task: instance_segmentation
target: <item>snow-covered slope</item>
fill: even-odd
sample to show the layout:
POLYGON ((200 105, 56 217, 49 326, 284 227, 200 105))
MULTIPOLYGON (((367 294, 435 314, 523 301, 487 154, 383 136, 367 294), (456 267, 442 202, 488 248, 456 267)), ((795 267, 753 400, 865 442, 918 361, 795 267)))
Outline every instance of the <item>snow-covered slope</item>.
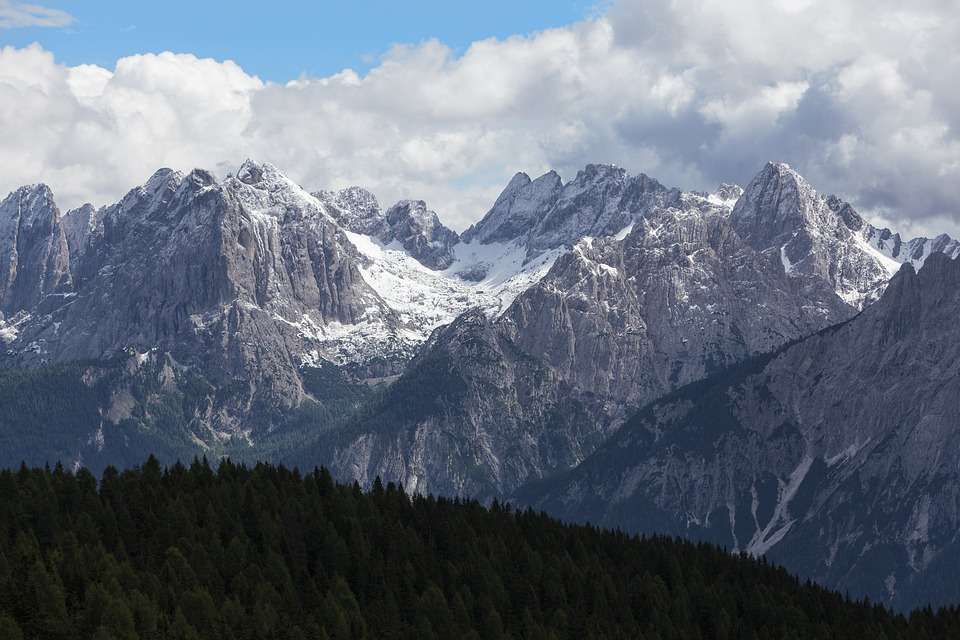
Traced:
POLYGON ((452 264, 444 270, 430 269, 419 262, 396 240, 386 243, 376 237, 347 231, 346 236, 365 260, 361 261, 360 271, 365 281, 395 313, 400 322, 390 322, 381 317, 363 319, 352 325, 335 324, 321 328, 305 327, 319 344, 319 349, 307 352, 304 362, 313 363, 323 356, 339 364, 362 363, 377 355, 411 355, 436 327, 452 322, 458 315, 477 307, 489 315, 498 316, 523 291, 543 277, 563 250, 555 248, 526 263, 526 246, 520 241, 482 245, 478 243, 459 243, 454 247, 452 264), (388 351, 383 348, 386 343, 392 346, 388 351))

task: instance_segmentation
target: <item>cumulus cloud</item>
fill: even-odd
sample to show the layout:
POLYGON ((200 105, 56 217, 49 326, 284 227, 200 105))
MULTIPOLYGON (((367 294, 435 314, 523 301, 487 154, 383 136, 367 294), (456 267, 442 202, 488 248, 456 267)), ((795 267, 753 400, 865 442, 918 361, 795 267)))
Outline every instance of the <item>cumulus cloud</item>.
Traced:
POLYGON ((459 56, 437 41, 394 47, 364 76, 347 70, 326 78, 304 78, 282 85, 260 81, 236 64, 168 53, 123 57, 112 70, 88 65, 66 68, 39 46, 0 51, 0 190, 39 180, 49 182, 65 205, 111 202, 159 166, 206 167, 224 174, 247 156, 273 162, 309 189, 361 184, 372 189, 387 203, 402 197, 425 198, 451 226, 461 228, 480 217, 515 170, 539 173, 554 168, 568 178, 587 162, 611 162, 685 188, 711 189, 720 181, 747 181, 768 158, 789 161, 822 190, 841 194, 866 213, 911 233, 960 229, 960 55, 955 50, 960 28, 951 0, 920 0, 908 6, 888 0, 833 2, 822 0, 620 0, 604 16, 532 35, 477 41, 459 56))
POLYGON ((58 27, 67 26, 75 20, 69 13, 58 9, 53 9, 37 5, 14 2, 7 0, 0 0, 0 29, 4 29, 24 27, 58 27))

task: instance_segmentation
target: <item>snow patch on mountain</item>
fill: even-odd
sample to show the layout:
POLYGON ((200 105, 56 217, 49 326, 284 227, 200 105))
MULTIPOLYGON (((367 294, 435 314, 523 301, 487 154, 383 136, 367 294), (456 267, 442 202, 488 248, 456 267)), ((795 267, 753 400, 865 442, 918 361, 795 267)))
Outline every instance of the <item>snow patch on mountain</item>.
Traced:
POLYGON ((781 263, 786 274, 791 274, 793 266, 786 252, 787 244, 783 244, 780 249, 780 255, 781 263))
POLYGON ((31 314, 21 311, 9 318, 4 318, 0 312, 0 342, 9 343, 15 342, 19 335, 21 326, 29 322, 32 318, 31 314))
POLYGON ((526 246, 519 241, 486 244, 461 242, 453 247, 453 264, 441 271, 430 269, 415 259, 396 241, 386 244, 375 238, 351 232, 344 232, 357 250, 370 260, 360 270, 367 284, 379 294, 390 308, 397 312, 406 327, 423 341, 433 329, 449 322, 468 309, 478 307, 489 315, 500 315, 521 292, 541 279, 564 250, 559 248, 544 253, 526 263, 526 246))
POLYGON ((893 277, 902 265, 902 263, 882 252, 867 242, 865 238, 860 234, 854 233, 852 236, 856 246, 869 256, 875 259, 880 266, 886 271, 888 278, 893 277))

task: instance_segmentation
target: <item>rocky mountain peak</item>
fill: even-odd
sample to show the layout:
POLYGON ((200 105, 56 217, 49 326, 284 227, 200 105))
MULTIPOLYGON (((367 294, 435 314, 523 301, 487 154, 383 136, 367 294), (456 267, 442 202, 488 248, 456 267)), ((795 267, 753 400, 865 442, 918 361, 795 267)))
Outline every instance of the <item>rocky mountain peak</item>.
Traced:
POLYGON ((526 240, 529 259, 534 258, 545 251, 563 246, 572 247, 581 237, 609 235, 617 233, 656 208, 680 197, 680 191, 667 189, 657 181, 643 174, 631 176, 623 168, 608 164, 589 164, 579 171, 566 185, 555 171, 551 171, 532 181, 523 173, 516 174, 481 221, 469 228, 463 235, 464 241, 471 242, 476 239, 483 244, 506 242, 521 238, 526 240))
POLYGON ((464 241, 471 242, 476 239, 483 244, 510 241, 528 234, 531 230, 548 211, 556 200, 563 187, 561 178, 556 172, 551 171, 532 181, 526 173, 517 173, 500 195, 490 210, 481 221, 470 227, 463 235, 464 241))
POLYGON ((53 211, 56 209, 52 191, 48 185, 44 183, 21 186, 9 195, 7 200, 14 199, 23 214, 28 216, 36 213, 43 217, 55 214, 59 217, 59 210, 53 211))
POLYGON ((69 251, 59 209, 56 207, 51 189, 44 183, 22 187, 8 195, 0 204, 0 311, 7 313, 30 309, 51 293, 63 290, 70 285, 69 251))
POLYGON ((184 176, 182 172, 166 168, 161 168, 152 174, 148 180, 142 185, 128 192, 128 197, 147 198, 151 199, 162 195, 166 193, 172 193, 179 187, 183 180, 184 176))
POLYGON ((906 243, 900 253, 900 259, 917 264, 922 264, 928 256, 938 253, 943 253, 950 257, 955 258, 960 254, 960 240, 954 239, 946 234, 941 234, 931 239, 923 237, 915 238, 906 243))
POLYGON ((239 183, 260 191, 273 193, 275 192, 294 191, 299 198, 307 193, 273 164, 266 162, 257 162, 248 158, 241 164, 233 178, 228 178, 221 183, 226 187, 236 189, 239 183))
POLYGON ((355 233, 381 238, 389 235, 389 230, 384 213, 376 196, 368 190, 358 186, 352 186, 336 191, 320 191, 312 194, 326 205, 331 216, 343 227, 355 233))
POLYGON ((801 277, 814 276, 830 282, 838 295, 848 304, 858 309, 878 297, 901 263, 899 238, 887 230, 878 230, 865 222, 850 204, 834 196, 825 197, 817 193, 808 182, 787 164, 770 162, 748 185, 732 210, 730 220, 737 234, 757 250, 778 255, 784 271, 788 276, 801 277))
POLYGON ((263 180, 265 167, 248 158, 241 164, 236 173, 236 178, 242 182, 249 185, 254 185, 259 183, 263 180))
POLYGON ((627 178, 627 173, 625 169, 612 164, 607 164, 599 163, 597 164, 587 164, 584 168, 579 171, 572 182, 581 184, 604 180, 623 180, 627 178))
POLYGON ((579 171, 576 177, 561 188, 548 211, 544 213, 530 233, 530 254, 535 255, 540 251, 560 246, 571 246, 583 236, 614 235, 656 210, 665 208, 680 198, 679 190, 669 190, 655 180, 643 174, 631 176, 624 169, 612 165, 592 164, 579 171))
POLYGON ((335 201, 343 207, 358 214, 368 216, 372 216, 380 213, 381 209, 379 201, 373 193, 359 186, 352 186, 336 191, 335 201))
MULTIPOLYGON (((960 297, 960 261, 941 252, 936 252, 928 256, 915 276, 910 276, 914 270, 906 265, 901 269, 904 279, 917 278, 919 285, 926 297, 925 307, 931 307, 938 306, 942 299, 947 298, 954 299, 960 297)), ((891 287, 900 276, 899 272, 891 282, 891 287)))
POLYGON ((731 220, 741 237, 757 249, 765 249, 783 242, 799 230, 816 224, 820 216, 816 191, 795 171, 786 163, 769 162, 748 184, 732 211, 731 220))
POLYGON ((960 304, 960 260, 954 259, 943 253, 938 252, 929 255, 920 267, 906 261, 892 277, 879 300, 865 309, 858 321, 865 325, 872 321, 880 327, 876 332, 872 329, 864 329, 863 334, 875 335, 882 347, 905 339, 909 334, 940 333, 949 331, 946 325, 952 324, 956 309, 960 304))
POLYGON ((532 180, 528 174, 522 171, 515 174, 497 199, 495 205, 505 199, 510 197, 519 190, 530 184, 532 180))
POLYGON ((395 239, 416 259, 423 265, 436 270, 443 270, 454 262, 453 248, 460 240, 459 235, 442 224, 434 211, 428 209, 425 202, 421 200, 401 200, 386 211, 385 218, 390 230, 390 237, 383 240, 395 239))
POLYGON ((727 183, 721 183, 718 187, 715 193, 718 199, 726 203, 734 203, 744 194, 744 189, 740 185, 727 183))
POLYGON ((165 206, 170 202, 183 182, 184 174, 178 171, 167 168, 162 168, 153 173, 145 183, 128 191, 118 204, 108 208, 112 218, 125 215, 129 212, 135 210, 148 213, 165 206))

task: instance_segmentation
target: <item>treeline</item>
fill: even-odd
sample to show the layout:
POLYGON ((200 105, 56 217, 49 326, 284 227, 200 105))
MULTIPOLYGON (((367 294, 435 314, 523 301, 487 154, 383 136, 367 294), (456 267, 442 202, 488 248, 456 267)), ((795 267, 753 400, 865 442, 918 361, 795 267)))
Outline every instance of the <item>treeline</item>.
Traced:
POLYGON ((819 587, 801 583, 781 569, 713 547, 658 537, 645 539, 583 526, 564 525, 541 514, 467 501, 407 496, 392 485, 376 484, 370 492, 334 483, 324 469, 308 474, 263 464, 249 468, 225 461, 215 470, 204 461, 163 469, 153 457, 137 469, 121 472, 109 467, 98 484, 90 472, 25 468, 0 471, 0 639, 239 639, 454 638, 469 639, 534 638, 748 639, 773 638, 960 638, 960 612, 956 609, 895 615, 881 606, 851 601, 819 587))

